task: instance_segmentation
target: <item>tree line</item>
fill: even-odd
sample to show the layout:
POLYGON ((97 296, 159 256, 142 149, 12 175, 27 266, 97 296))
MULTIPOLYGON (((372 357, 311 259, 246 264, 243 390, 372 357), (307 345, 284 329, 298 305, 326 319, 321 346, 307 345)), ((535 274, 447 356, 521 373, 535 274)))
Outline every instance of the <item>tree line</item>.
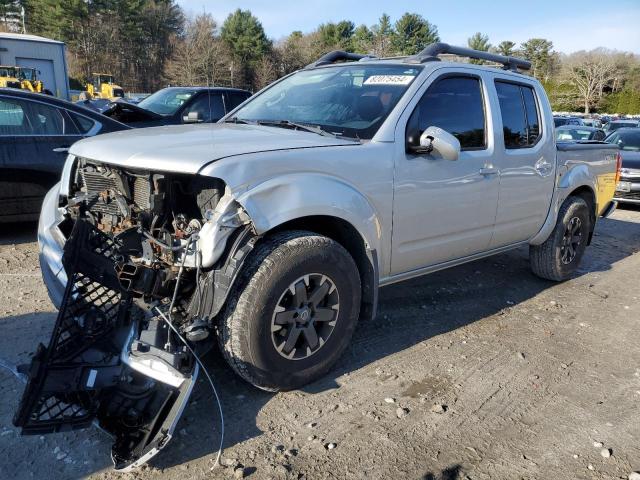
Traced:
MULTIPOLYGON (((0 29, 17 31, 21 26, 15 13, 24 7, 26 32, 62 40, 67 44, 70 75, 80 86, 93 72, 112 73, 127 91, 151 92, 166 85, 210 85, 231 86, 256 91, 280 77, 305 66, 332 49, 381 56, 411 55, 417 53, 429 44, 440 40, 437 26, 419 14, 407 12, 395 20, 384 13, 375 25, 356 25, 350 20, 324 23, 311 32, 296 31, 277 41, 268 38, 259 20, 250 11, 239 9, 229 15, 221 24, 208 12, 189 18, 174 0, 0 0, 0 29)), ((629 114, 640 113, 640 59, 634 54, 607 50, 603 48, 566 55, 555 51, 551 40, 536 37, 520 44, 506 39, 492 45, 489 36, 478 31, 468 38, 468 46, 475 49, 526 58, 533 64, 530 73, 541 81, 548 93, 555 110, 603 111, 629 114)))

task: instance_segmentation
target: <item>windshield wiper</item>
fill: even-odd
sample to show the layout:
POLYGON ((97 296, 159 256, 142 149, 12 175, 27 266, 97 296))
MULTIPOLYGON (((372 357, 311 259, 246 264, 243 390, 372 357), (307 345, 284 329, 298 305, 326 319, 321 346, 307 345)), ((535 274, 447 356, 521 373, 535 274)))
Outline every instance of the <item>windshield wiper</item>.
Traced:
POLYGON ((329 131, 325 130, 318 126, 314 126, 308 125, 292 122, 288 120, 258 120, 256 123, 260 125, 271 126, 283 128, 288 128, 296 130, 300 130, 309 132, 328 137, 337 138, 337 135, 329 131))
POLYGON ((236 116, 235 116, 225 120, 224 123, 246 124, 256 124, 257 122, 241 119, 236 116))

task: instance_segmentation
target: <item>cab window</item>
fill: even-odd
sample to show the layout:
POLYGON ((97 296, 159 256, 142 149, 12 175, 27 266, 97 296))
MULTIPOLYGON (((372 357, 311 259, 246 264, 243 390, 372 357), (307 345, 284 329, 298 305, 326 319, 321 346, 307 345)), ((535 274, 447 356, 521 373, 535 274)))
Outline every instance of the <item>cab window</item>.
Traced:
POLYGON ((185 115, 196 113, 198 116, 198 121, 203 122, 214 122, 222 118, 225 114, 223 99, 221 93, 213 93, 211 94, 205 93, 200 95, 199 95, 187 109, 185 115))
POLYGON ((540 117, 533 89, 527 86, 496 80, 495 85, 499 100, 503 129, 504 144, 506 149, 528 148, 536 144, 541 135, 540 122, 540 117))
POLYGON ((421 99, 409 120, 408 131, 422 133, 429 127, 433 126, 441 128, 455 136, 459 140, 462 150, 486 149, 486 127, 484 103, 480 80, 476 77, 461 76, 459 77, 446 77, 438 80, 430 86, 421 99))
POLYGON ((228 112, 234 109, 248 98, 249 98, 250 94, 241 92, 228 92, 228 98, 229 100, 227 104, 227 110, 228 112))

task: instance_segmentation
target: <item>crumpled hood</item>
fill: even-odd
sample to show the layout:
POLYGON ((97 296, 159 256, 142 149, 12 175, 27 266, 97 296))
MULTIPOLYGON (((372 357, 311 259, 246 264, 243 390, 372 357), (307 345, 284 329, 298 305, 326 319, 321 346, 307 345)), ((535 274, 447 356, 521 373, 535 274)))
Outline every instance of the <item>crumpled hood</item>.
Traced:
POLYGON ((82 140, 71 146, 70 154, 115 165, 160 171, 169 171, 195 174, 204 166, 214 161, 231 156, 270 151, 346 145, 354 145, 353 141, 322 136, 314 133, 281 128, 254 125, 224 123, 218 124, 167 126, 129 130, 100 135, 82 140))

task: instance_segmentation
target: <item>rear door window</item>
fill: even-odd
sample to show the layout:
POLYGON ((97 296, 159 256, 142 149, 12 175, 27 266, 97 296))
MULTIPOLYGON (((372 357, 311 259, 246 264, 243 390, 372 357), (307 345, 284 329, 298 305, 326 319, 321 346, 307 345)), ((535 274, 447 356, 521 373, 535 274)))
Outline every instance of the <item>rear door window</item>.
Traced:
POLYGON ((0 97, 0 135, 4 136, 13 135, 26 135, 31 133, 31 126, 25 113, 21 105, 13 100, 12 99, 0 97))
POLYGON ((461 150, 480 149, 486 148, 485 119, 484 102, 479 78, 474 77, 447 77, 437 80, 430 86, 421 99, 409 120, 408 127, 411 131, 417 130, 421 134, 430 126, 439 127, 455 136, 460 142, 461 150))
POLYGON ((504 144, 506 149, 528 148, 534 145, 540 137, 541 133, 539 112, 534 91, 531 87, 507 82, 496 81, 495 85, 499 100, 503 127, 504 144))
POLYGON ((32 135, 65 135, 65 122, 62 113, 54 107, 42 103, 25 101, 22 105, 29 119, 32 129, 32 135))

